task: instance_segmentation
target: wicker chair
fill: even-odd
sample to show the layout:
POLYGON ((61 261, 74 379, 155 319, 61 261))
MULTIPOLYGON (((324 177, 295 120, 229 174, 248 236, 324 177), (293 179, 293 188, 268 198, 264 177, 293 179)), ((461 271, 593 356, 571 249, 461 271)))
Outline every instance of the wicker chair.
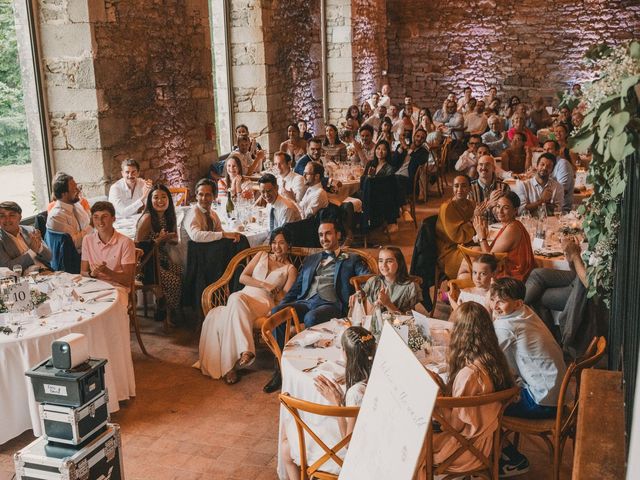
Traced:
MULTIPOLYGON (((270 246, 264 245, 244 250, 233 257, 220 279, 210 285, 203 291, 202 298, 202 307, 205 318, 210 310, 218 306, 226 305, 228 297, 232 293, 231 284, 237 272, 241 271, 255 255, 261 252, 270 252, 270 246)), ((312 248, 292 247, 290 251, 290 259, 295 267, 299 270, 306 257, 311 254, 317 253, 322 250, 318 248, 312 248)), ((371 271, 377 271, 377 260, 364 251, 351 248, 342 248, 341 250, 347 253, 353 253, 359 255, 365 262, 371 271)), ((259 337, 262 326, 268 317, 259 317, 254 323, 254 334, 259 337)))
POLYGON ((175 206, 181 206, 188 205, 188 199, 189 191, 187 187, 170 187, 169 190, 172 196, 175 206))

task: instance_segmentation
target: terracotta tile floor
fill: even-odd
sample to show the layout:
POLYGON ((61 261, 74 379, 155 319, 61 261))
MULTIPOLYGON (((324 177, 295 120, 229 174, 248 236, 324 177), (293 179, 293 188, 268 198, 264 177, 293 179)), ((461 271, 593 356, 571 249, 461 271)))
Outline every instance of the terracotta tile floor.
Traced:
MULTIPOLYGON (((127 480, 261 479, 276 479, 277 432, 279 409, 277 396, 264 394, 261 387, 269 380, 272 361, 267 351, 260 351, 256 362, 238 384, 230 386, 203 376, 190 366, 197 359, 198 337, 192 330, 177 330, 168 335, 163 334, 159 324, 142 318, 145 345, 154 358, 142 356, 133 335, 132 345, 137 387, 137 398, 121 403, 121 410, 112 415, 112 421, 120 424, 123 436, 124 461, 127 480)), ((548 469, 549 461, 543 443, 527 438, 522 449, 531 462, 531 472, 518 478, 525 480, 549 479, 548 469)), ((33 440, 33 434, 29 431, 0 447, 0 480, 8 480, 14 476, 12 454, 33 440)), ((412 225, 401 223, 399 232, 394 235, 393 242, 401 247, 409 260, 416 235, 412 225)), ((436 198, 418 206, 418 220, 436 212, 440 200, 436 198)), ((571 448, 568 444, 564 460, 562 478, 570 478, 571 448)), ((439 309, 437 317, 447 318, 447 307, 439 309)), ((385 236, 376 240, 386 244, 385 236)))

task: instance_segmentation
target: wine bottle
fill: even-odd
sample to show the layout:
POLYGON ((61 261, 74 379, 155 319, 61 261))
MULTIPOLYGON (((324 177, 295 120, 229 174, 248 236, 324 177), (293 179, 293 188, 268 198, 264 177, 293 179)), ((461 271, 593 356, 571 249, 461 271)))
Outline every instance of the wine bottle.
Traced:
POLYGON ((227 197, 226 210, 228 218, 232 218, 233 217, 233 213, 235 209, 235 206, 232 199, 228 191, 227 193, 227 197))

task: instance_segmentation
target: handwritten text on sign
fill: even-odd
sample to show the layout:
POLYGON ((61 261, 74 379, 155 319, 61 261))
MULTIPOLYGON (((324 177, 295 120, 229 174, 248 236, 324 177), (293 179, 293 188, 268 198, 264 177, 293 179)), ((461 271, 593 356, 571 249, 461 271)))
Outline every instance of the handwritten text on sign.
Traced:
POLYGON ((32 303, 29 284, 28 282, 20 282, 16 284, 12 284, 7 287, 6 294, 8 298, 7 305, 11 311, 23 311, 29 309, 32 303))

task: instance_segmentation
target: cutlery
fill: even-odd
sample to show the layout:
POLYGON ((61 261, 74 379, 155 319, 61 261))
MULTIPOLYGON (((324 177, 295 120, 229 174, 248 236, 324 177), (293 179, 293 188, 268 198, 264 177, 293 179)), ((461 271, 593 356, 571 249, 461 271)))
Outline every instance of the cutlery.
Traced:
POLYGON ((316 368, 322 364, 326 362, 326 360, 320 359, 319 359, 316 364, 310 367, 307 367, 301 371, 307 373, 312 371, 316 368))

